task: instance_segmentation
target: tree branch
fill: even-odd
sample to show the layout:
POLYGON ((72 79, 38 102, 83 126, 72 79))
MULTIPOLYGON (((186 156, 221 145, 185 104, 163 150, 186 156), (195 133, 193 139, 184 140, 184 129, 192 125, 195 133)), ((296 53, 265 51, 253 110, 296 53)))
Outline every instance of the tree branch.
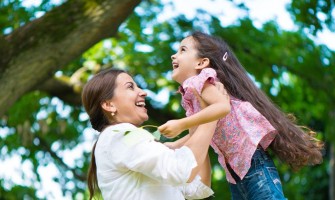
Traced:
POLYGON ((0 60, 0 117, 4 114, 10 106, 24 94, 40 84, 51 78, 57 70, 61 69, 61 66, 65 66, 72 60, 76 58, 93 45, 101 40, 115 35, 120 24, 132 13, 134 8, 140 3, 140 0, 125 0, 121 1, 115 0, 71 0, 52 10, 41 17, 17 29, 9 35, 0 40, 1 53, 0 60))

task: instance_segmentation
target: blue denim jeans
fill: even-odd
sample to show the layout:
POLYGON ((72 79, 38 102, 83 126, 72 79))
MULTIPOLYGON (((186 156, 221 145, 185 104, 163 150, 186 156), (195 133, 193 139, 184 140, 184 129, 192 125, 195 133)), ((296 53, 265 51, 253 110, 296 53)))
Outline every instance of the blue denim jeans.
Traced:
MULTIPOLYGON (((237 184, 230 183, 230 188, 232 195, 232 200, 287 200, 284 196, 280 179, 278 172, 272 160, 266 152, 262 149, 258 148, 255 152, 252 158, 251 166, 248 172, 245 177, 241 180, 233 171, 232 175, 237 182, 237 184)), ((232 172, 231 167, 229 172, 232 172)))

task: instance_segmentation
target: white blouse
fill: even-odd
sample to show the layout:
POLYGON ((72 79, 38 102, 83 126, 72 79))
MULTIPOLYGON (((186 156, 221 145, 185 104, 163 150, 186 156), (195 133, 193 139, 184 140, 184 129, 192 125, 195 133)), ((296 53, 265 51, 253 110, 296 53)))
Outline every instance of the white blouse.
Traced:
POLYGON ((114 125, 107 128, 100 134, 95 151, 95 157, 97 168, 97 177, 99 187, 105 200, 171 200, 200 199, 208 197, 213 194, 212 190, 201 182, 199 175, 190 183, 186 183, 190 175, 193 168, 197 166, 195 158, 192 152, 188 147, 184 147, 174 150, 170 149, 163 144, 155 141, 153 136, 145 130, 128 123, 114 125))

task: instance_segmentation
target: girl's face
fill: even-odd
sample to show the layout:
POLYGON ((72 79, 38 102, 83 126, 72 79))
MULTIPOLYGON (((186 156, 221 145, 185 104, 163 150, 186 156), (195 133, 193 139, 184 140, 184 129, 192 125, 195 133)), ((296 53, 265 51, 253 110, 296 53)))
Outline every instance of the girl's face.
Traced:
POLYGON ((148 119, 147 111, 145 107, 145 98, 147 94, 141 89, 137 85, 134 81, 132 77, 126 73, 122 73, 117 76, 116 82, 116 87, 114 92, 114 96, 109 103, 113 112, 115 112, 115 116, 112 118, 118 123, 130 123, 136 126, 138 126, 148 119))
POLYGON ((183 39, 178 50, 175 54, 171 56, 173 69, 172 78, 174 80, 180 84, 181 84, 187 79, 198 74, 196 68, 200 65, 201 61, 201 60, 197 55, 197 50, 195 46, 196 43, 192 37, 188 37, 184 39, 183 39))

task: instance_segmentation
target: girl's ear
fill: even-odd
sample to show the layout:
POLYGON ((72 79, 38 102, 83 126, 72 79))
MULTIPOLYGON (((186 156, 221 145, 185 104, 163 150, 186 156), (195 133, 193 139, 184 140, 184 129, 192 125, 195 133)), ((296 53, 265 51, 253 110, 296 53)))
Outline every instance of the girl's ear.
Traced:
POLYGON ((114 106, 112 102, 108 101, 105 101, 101 103, 101 106, 105 111, 115 113, 116 111, 116 107, 114 106))
POLYGON ((200 69, 200 70, 205 68, 209 66, 210 62, 211 61, 207 58, 203 58, 201 59, 200 59, 198 64, 195 69, 200 69))

